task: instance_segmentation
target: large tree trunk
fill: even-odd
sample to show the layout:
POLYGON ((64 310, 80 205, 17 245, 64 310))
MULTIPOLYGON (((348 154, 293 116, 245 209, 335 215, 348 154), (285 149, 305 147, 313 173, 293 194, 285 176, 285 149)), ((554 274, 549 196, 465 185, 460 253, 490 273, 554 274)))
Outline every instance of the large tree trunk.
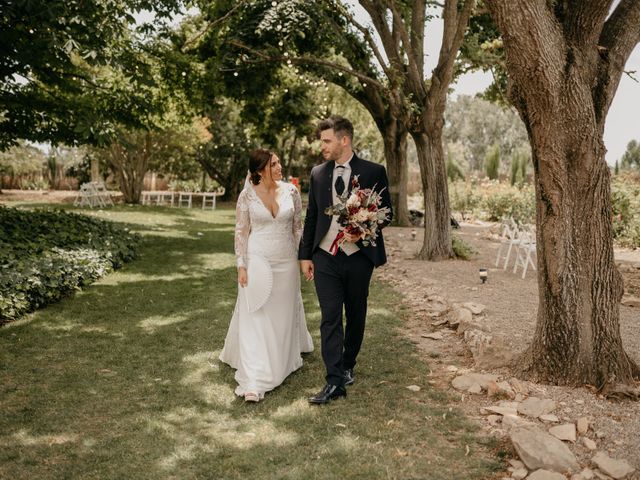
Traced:
POLYGON ((101 176, 100 175, 100 165, 99 158, 92 156, 90 162, 90 173, 91 181, 94 182, 98 182, 102 180, 101 176))
MULTIPOLYGON (((536 379, 557 384, 590 384, 598 387, 619 382, 630 382, 640 371, 623 350, 619 324, 619 308, 623 290, 623 283, 614 261, 610 177, 601 130, 589 108, 591 93, 588 84, 577 88, 575 78, 561 90, 573 92, 571 96, 560 94, 562 106, 556 110, 562 113, 541 123, 533 122, 529 116, 523 117, 529 126, 536 182, 539 309, 535 336, 529 349, 520 360, 520 367, 536 379)), ((537 106, 530 105, 524 112, 536 112, 537 106)))
POLYGON ((442 140, 442 130, 436 128, 426 133, 411 133, 415 143, 420 166, 425 210, 424 241, 419 257, 426 260, 440 260, 452 258, 454 254, 452 247, 450 228, 450 211, 446 170, 442 140))
POLYGON ((124 197, 125 203, 134 204, 140 203, 140 199, 143 187, 144 178, 148 170, 151 153, 152 143, 151 134, 147 132, 144 135, 142 148, 139 146, 132 146, 129 150, 118 143, 113 143, 109 149, 109 160, 114 171, 121 191, 124 197))
POLYGON ((411 226, 407 197, 408 173, 407 150, 407 131, 398 119, 392 119, 388 122, 385 122, 384 126, 380 129, 383 139, 385 156, 389 183, 389 190, 394 211, 394 224, 400 226, 411 226))
POLYGON ((603 140, 604 122, 627 58, 640 38, 640 0, 621 0, 610 16, 608 3, 595 0, 556 3, 552 9, 544 2, 513 2, 505 0, 492 0, 487 3, 503 34, 509 78, 509 93, 527 128, 532 147, 536 192, 539 307, 535 335, 529 348, 519 360, 520 369, 536 379, 557 384, 607 386, 617 383, 629 383, 640 374, 638 366, 624 351, 619 328, 620 302, 623 291, 622 279, 614 262, 610 178, 603 140))

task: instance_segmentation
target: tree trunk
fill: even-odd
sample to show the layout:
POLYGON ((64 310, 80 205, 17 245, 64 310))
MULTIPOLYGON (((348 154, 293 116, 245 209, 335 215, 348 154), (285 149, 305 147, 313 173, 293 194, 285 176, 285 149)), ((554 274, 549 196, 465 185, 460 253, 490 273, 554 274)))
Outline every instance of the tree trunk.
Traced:
POLYGON ((389 190, 394 211, 394 217, 393 221, 394 225, 403 226, 411 226, 407 197, 408 173, 407 150, 407 132, 403 125, 396 119, 390 122, 386 122, 384 128, 380 129, 383 139, 385 156, 389 183, 389 190))
POLYGON ((94 182, 98 182, 102 180, 100 176, 100 162, 98 157, 92 156, 90 162, 90 173, 91 181, 94 182))
MULTIPOLYGON (((583 106, 575 108, 566 103, 556 127, 552 129, 529 122, 536 181, 538 278, 539 304, 536 329, 533 341, 528 350, 519 360, 519 368, 537 380, 558 384, 603 386, 618 383, 629 383, 640 371, 624 351, 619 328, 620 301, 623 294, 623 283, 614 261, 610 172, 605 160, 605 150, 602 133, 583 106), (589 167, 576 171, 570 167, 577 164, 589 167)), ((567 85, 575 94, 575 85, 567 85)))
POLYGON ((142 146, 133 146, 129 151, 121 145, 116 143, 111 146, 109 152, 109 159, 116 175, 117 180, 126 204, 139 204, 145 176, 148 170, 149 162, 151 155, 152 142, 150 133, 145 133, 143 139, 142 146))
POLYGON ((513 2, 506 0, 491 0, 487 4, 503 35, 509 81, 509 95, 526 125, 532 148, 536 193, 536 207, 539 305, 535 335, 529 348, 518 361, 520 369, 535 379, 556 384, 591 385, 602 388, 619 383, 630 383, 640 375, 640 368, 624 351, 619 328, 620 302, 623 292, 623 283, 614 261, 610 175, 605 159, 603 136, 605 120, 626 61, 639 39, 640 1, 619 1, 611 13, 608 3, 592 0, 577 2, 557 2, 552 9, 544 2, 513 2))
POLYGON ((448 194, 448 187, 444 154, 442 143, 442 130, 435 128, 428 133, 412 132, 412 137, 416 145, 417 153, 421 171, 421 176, 425 210, 424 240, 422 248, 418 256, 422 259, 436 261, 454 257, 450 228, 450 210, 448 194))

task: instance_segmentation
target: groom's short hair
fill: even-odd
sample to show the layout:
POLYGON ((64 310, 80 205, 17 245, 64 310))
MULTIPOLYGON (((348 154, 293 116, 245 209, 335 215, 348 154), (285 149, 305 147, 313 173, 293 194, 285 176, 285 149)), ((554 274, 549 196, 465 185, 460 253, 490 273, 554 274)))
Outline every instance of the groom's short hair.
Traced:
POLYGON ((333 129, 337 137, 341 138, 346 135, 353 141, 354 129, 352 123, 347 119, 343 117, 337 115, 333 115, 328 118, 321 121, 318 125, 317 134, 319 138, 321 132, 325 130, 333 129))

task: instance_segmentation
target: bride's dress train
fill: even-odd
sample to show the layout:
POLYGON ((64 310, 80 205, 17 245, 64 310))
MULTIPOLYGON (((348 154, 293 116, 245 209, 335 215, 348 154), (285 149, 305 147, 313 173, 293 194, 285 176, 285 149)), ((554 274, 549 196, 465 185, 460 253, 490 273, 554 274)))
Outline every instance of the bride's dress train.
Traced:
POLYGON ((236 304, 220 359, 236 370, 235 378, 238 384, 235 393, 241 396, 247 393, 257 393, 261 399, 264 394, 280 385, 288 375, 302 366, 301 352, 313 351, 313 344, 306 323, 300 288, 300 276, 297 258, 297 249, 301 233, 301 203, 299 193, 293 185, 279 182, 279 210, 274 218, 250 185, 245 188, 238 199, 235 241, 238 264, 248 268, 248 286, 244 288, 239 286, 236 304))

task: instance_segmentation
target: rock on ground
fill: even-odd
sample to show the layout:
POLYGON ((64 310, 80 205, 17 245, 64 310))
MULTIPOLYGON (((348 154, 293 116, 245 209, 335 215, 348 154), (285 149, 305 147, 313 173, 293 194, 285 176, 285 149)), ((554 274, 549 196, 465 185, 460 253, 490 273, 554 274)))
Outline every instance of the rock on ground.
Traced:
POLYGON ((552 400, 548 399, 542 399, 535 397, 529 397, 519 405, 518 412, 524 415, 531 417, 536 418, 542 415, 550 413, 555 410, 556 406, 556 402, 552 400))
POLYGON ((623 479, 632 474, 635 470, 629 463, 624 460, 619 460, 611 458, 603 452, 599 452, 592 458, 592 462, 598 466, 601 471, 615 479, 623 479))
POLYGON ((557 472, 541 469, 539 469, 530 474, 527 478, 529 480, 566 480, 565 475, 557 472))
POLYGON ((510 436, 510 438, 520 458, 530 470, 544 469, 558 472, 577 471, 579 466, 575 456, 564 443, 556 438, 542 431, 535 427, 521 427, 513 430, 510 436))

